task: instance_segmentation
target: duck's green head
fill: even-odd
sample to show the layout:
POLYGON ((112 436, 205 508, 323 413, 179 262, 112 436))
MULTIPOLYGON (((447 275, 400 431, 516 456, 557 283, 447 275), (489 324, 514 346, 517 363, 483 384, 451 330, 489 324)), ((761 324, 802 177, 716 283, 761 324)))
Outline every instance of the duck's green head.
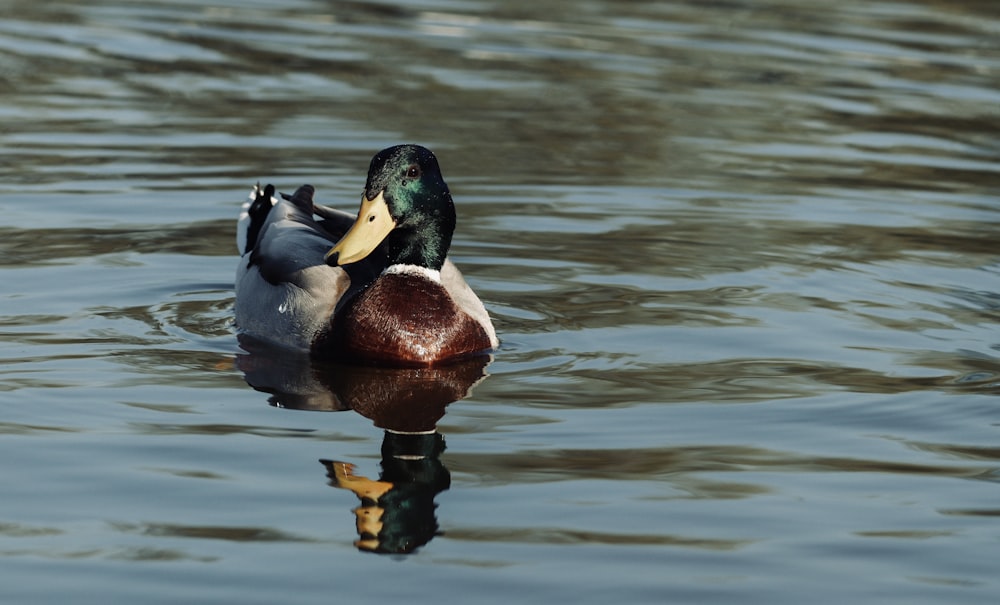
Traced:
POLYGON ((388 264, 410 264, 440 270, 449 249, 455 226, 455 209, 447 186, 442 176, 435 156, 426 148, 416 145, 398 145, 381 151, 372 159, 358 217, 349 231, 326 255, 326 263, 335 266, 353 263, 364 259, 384 241, 388 244, 388 264))

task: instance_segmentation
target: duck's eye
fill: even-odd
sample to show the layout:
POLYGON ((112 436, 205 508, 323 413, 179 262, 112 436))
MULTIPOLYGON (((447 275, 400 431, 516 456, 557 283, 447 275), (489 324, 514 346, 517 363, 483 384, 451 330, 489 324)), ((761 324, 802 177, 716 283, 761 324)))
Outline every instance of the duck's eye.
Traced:
POLYGON ((412 179, 418 178, 420 175, 420 171, 419 166, 415 165, 411 165, 407 168, 406 177, 412 179))

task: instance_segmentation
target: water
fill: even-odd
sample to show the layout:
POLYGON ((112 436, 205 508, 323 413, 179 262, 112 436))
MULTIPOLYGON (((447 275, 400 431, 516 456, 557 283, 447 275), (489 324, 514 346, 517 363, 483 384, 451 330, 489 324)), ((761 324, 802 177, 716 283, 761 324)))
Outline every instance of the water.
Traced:
POLYGON ((1 595, 4 602, 250 603, 461 599, 465 602, 814 602, 994 603, 999 594, 1000 367, 999 11, 993 2, 693 3, 485 3, 450 1, 395 3, 8 2, 0 22, 0 317, 1 595), (288 190, 309 181, 322 202, 353 209, 372 153, 398 142, 419 142, 435 150, 458 203, 459 221, 452 256, 492 313, 503 343, 491 364, 431 376, 322 367, 241 348, 231 327, 235 213, 257 179, 288 190), (410 441, 385 436, 391 426, 440 432, 410 441), (387 529, 376 544, 358 532, 379 516, 387 529), (377 506, 334 482, 358 491, 394 488, 377 506))

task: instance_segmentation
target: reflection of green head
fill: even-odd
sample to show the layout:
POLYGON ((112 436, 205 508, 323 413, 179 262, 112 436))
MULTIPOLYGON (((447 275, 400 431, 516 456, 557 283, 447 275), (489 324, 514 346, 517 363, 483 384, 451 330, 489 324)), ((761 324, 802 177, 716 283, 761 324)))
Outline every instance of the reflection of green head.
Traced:
POLYGON ((382 445, 382 469, 381 480, 391 482, 394 487, 378 499, 378 505, 383 508, 382 528, 377 537, 378 545, 375 552, 392 553, 408 553, 425 544, 438 533, 434 499, 436 495, 450 487, 450 474, 441 462, 438 455, 445 450, 444 438, 439 434, 400 434, 387 431, 382 445))

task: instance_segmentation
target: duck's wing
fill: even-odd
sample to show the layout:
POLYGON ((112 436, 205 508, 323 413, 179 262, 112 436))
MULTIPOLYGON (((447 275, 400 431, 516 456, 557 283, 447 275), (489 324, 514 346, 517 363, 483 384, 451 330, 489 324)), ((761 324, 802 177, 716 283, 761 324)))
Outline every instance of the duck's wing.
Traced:
POLYGON ((337 234, 337 237, 342 237, 354 222, 356 215, 315 203, 313 205, 313 213, 322 219, 319 222, 332 232, 337 234))
MULTIPOLYGON (((324 259, 326 253, 337 241, 313 220, 311 210, 312 187, 305 185, 297 190, 295 194, 277 202, 270 209, 253 241, 253 245, 245 255, 248 268, 256 267, 264 279, 273 285, 291 282, 308 290, 310 285, 301 282, 303 270, 314 268, 335 268, 326 266, 324 259)), ((250 235, 253 231, 253 208, 252 204, 250 235)), ((248 234, 248 245, 252 242, 248 234)))
POLYGON ((316 204, 313 199, 314 187, 303 185, 290 195, 282 193, 280 201, 272 197, 274 188, 269 185, 263 189, 256 187, 257 199, 250 206, 249 214, 251 222, 246 239, 248 248, 247 267, 257 267, 261 277, 273 285, 291 283, 309 292, 330 287, 329 280, 334 278, 338 283, 337 306, 374 280, 386 267, 386 253, 384 245, 360 262, 342 267, 327 266, 324 257, 354 222, 355 215, 316 204), (255 222, 266 210, 266 215, 255 232, 255 222), (349 279, 349 287, 339 287, 344 275, 349 279), (268 200, 273 204, 267 208, 268 200), (314 214, 321 218, 317 221, 314 214))
POLYGON ((327 328, 336 302, 351 288, 351 279, 343 269, 327 266, 323 257, 335 242, 312 218, 311 210, 302 210, 301 198, 295 201, 277 199, 273 203, 265 195, 271 188, 266 188, 259 193, 266 201, 257 207, 267 210, 267 216, 257 224, 260 217, 252 214, 253 202, 248 213, 249 226, 244 241, 248 249, 239 260, 235 286, 236 294, 235 309, 236 323, 240 331, 256 338, 288 347, 305 350, 309 348, 316 334, 327 328))
POLYGON ((303 185, 292 194, 280 193, 281 198, 291 203, 304 212, 320 218, 315 222, 337 241, 353 225, 356 215, 319 204, 314 201, 314 188, 309 185, 303 185))

